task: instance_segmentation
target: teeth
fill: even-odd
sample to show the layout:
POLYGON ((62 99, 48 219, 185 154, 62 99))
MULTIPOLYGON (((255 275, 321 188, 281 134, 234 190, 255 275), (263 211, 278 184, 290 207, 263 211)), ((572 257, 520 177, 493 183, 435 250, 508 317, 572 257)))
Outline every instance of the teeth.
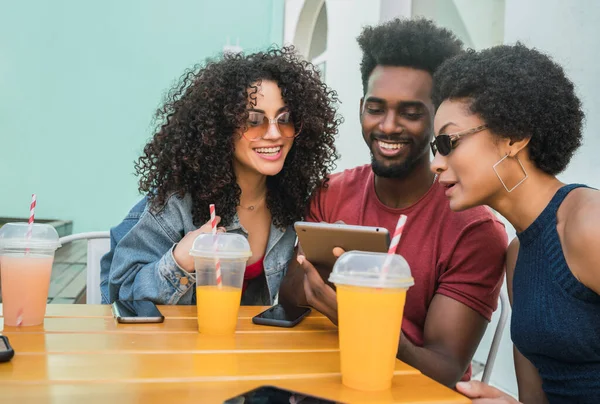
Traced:
POLYGON ((281 148, 282 147, 272 147, 268 148, 256 148, 255 151, 262 154, 275 154, 279 152, 281 148))
POLYGON ((405 146, 404 145, 403 143, 389 143, 378 141, 379 146, 384 149, 392 150, 396 150, 401 148, 405 146))

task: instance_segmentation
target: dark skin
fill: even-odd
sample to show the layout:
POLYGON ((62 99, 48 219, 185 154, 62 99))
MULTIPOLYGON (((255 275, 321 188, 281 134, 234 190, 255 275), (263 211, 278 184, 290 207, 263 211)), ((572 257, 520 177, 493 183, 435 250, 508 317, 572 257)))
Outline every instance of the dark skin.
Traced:
MULTIPOLYGON (((392 208, 407 207, 417 202, 429 189, 434 180, 430 167, 428 144, 432 136, 433 106, 430 99, 432 79, 428 72, 404 67, 377 66, 371 74, 365 96, 360 102, 363 137, 370 149, 377 164, 385 170, 400 166, 407 167, 403 176, 393 178, 375 177, 375 190, 381 202, 392 208)), ((436 294, 430 304, 424 328, 424 343, 422 347, 414 345, 402 332, 397 358, 418 369, 424 374, 445 385, 452 386, 463 376, 486 329, 487 320, 478 313, 456 300, 436 294)), ((280 300, 301 305, 310 305, 328 317, 333 323, 337 324, 337 304, 335 291, 324 282, 332 268, 315 268, 299 251, 295 261, 289 268, 280 290, 280 300)), ((336 249, 333 254, 339 255, 343 251, 336 249)))

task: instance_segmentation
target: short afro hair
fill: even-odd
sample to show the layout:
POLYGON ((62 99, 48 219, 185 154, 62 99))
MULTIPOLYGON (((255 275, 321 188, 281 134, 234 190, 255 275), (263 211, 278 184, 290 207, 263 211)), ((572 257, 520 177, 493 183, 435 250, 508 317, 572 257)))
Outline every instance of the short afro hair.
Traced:
POLYGON ((463 43, 449 30, 437 27, 431 20, 421 18, 415 19, 397 19, 379 25, 365 27, 357 40, 363 54, 361 64, 361 72, 363 88, 363 92, 366 93, 369 77, 377 65, 409 67, 427 71, 432 75, 444 61, 456 55, 462 51, 463 43))
POLYGON ((582 144, 582 128, 584 117, 580 100, 575 93, 574 85, 566 76, 564 70, 548 56, 535 49, 528 48, 519 42, 515 45, 501 45, 478 52, 471 50, 444 63, 434 75, 433 101, 436 108, 446 99, 468 99, 470 111, 483 119, 491 131, 498 136, 518 140, 530 137, 529 148, 530 158, 539 169, 551 175, 555 175, 565 170, 576 149, 582 144))

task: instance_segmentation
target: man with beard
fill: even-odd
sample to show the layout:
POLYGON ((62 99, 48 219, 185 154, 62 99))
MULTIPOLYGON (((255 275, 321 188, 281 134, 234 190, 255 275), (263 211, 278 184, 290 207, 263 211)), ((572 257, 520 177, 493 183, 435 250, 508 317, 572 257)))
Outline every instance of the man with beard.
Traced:
MULTIPOLYGON (((319 189, 313 197, 307 216, 308 221, 384 227, 392 234, 401 213, 408 217, 397 252, 409 263, 416 284, 408 290, 397 357, 441 383, 452 386, 461 379, 468 380, 471 375, 470 362, 496 307, 502 282, 507 236, 503 226, 486 207, 480 207, 461 212, 452 212, 445 196, 446 187, 439 183, 430 170, 429 144, 432 139, 434 110, 431 99, 432 75, 445 60, 461 52, 462 44, 450 31, 436 27, 430 20, 396 20, 374 27, 366 27, 358 39, 363 55, 361 66, 364 96, 360 101, 360 119, 364 139, 371 152, 372 163, 332 175, 327 186, 319 189)), ((337 305, 335 291, 324 281, 332 268, 316 268, 300 253, 297 258, 298 265, 290 265, 280 291, 280 301, 313 306, 337 324, 337 305)))

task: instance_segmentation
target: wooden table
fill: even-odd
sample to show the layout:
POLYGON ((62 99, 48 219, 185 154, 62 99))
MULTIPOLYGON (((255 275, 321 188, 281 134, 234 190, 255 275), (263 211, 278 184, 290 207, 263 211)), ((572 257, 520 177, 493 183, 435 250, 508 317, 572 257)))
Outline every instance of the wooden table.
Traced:
POLYGON ((254 325, 250 319, 265 308, 259 307, 241 307, 236 335, 229 337, 209 337, 198 334, 194 306, 159 306, 166 318, 164 324, 116 324, 109 306, 95 305, 48 305, 44 326, 31 327, 2 327, 2 333, 8 337, 16 353, 11 362, 0 364, 0 402, 5 403, 95 403, 110 404, 134 402, 147 403, 216 403, 262 385, 273 385, 342 402, 449 403, 469 403, 466 398, 424 376, 415 369, 397 360, 392 389, 382 392, 368 393, 354 390, 341 385, 337 328, 321 315, 314 312, 295 328, 289 329, 254 325))

